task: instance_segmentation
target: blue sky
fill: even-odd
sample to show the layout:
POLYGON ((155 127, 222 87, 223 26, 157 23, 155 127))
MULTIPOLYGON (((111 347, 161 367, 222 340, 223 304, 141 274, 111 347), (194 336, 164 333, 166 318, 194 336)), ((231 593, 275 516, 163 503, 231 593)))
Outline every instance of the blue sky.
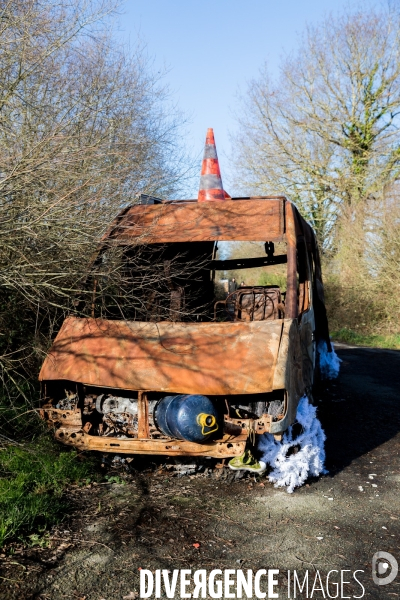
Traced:
MULTIPOLYGON (((154 67, 158 69, 166 66, 169 70, 164 81, 169 84, 174 100, 188 117, 186 143, 189 149, 201 157, 207 128, 213 126, 224 185, 229 193, 229 159, 230 147, 229 132, 234 132, 236 126, 234 113, 238 108, 238 94, 246 90, 247 82, 258 75, 260 69, 267 60, 272 73, 276 75, 281 55, 296 48, 297 35, 301 33, 307 22, 317 23, 326 13, 335 12, 346 6, 355 7, 360 4, 355 0, 136 0, 127 0, 121 20, 122 33, 134 44, 139 36, 146 45, 148 53, 154 58, 154 67)), ((188 196, 196 194, 195 190, 188 190, 188 196)))

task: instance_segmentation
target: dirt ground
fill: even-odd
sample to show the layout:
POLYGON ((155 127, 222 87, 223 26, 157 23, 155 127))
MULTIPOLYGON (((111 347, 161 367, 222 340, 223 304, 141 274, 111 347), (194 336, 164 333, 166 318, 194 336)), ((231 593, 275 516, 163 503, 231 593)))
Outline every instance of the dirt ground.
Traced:
MULTIPOLYGON (((400 352, 349 347, 337 344, 338 353, 343 361, 340 379, 323 387, 316 396, 318 412, 327 436, 326 446, 328 475, 311 481, 290 495, 273 487, 266 477, 239 476, 225 468, 214 469, 215 461, 208 461, 203 472, 178 477, 174 471, 136 459, 131 463, 132 473, 127 482, 92 485, 71 490, 76 508, 72 516, 51 533, 51 547, 23 550, 3 562, 0 584, 1 599, 52 599, 119 600, 139 597, 139 569, 192 569, 243 569, 279 569, 279 598, 287 598, 288 570, 296 570, 301 581, 308 570, 311 589, 318 570, 322 581, 322 589, 297 594, 298 598, 328 598, 325 583, 329 570, 345 570, 343 592, 330 588, 331 597, 355 597, 391 599, 400 598, 400 574, 390 585, 378 586, 372 582, 371 567, 372 556, 378 551, 390 552, 400 563, 400 411, 400 352), (351 576, 355 570, 362 570, 356 575, 366 592, 351 576)), ((331 581, 337 581, 340 574, 333 573, 331 581)))

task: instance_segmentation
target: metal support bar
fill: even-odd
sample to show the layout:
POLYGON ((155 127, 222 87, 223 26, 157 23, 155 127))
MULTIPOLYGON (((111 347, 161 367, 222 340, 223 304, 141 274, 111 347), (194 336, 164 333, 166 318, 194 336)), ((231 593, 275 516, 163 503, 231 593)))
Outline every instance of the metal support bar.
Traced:
POLYGON ((297 255, 296 232, 295 218, 293 206, 290 202, 286 202, 285 208, 286 212, 287 258, 287 291, 285 305, 285 317, 294 319, 298 317, 297 285, 297 255))
POLYGON ((140 391, 138 393, 138 439, 149 439, 150 437, 149 425, 148 410, 148 401, 146 392, 140 391))

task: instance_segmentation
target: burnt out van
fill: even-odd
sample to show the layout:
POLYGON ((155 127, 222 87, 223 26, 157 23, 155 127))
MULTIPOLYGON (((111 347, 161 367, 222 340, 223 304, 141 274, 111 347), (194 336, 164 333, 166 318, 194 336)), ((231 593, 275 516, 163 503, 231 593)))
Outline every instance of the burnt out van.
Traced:
POLYGON ((266 431, 279 438, 294 420, 300 396, 311 391, 315 375, 317 344, 322 341, 330 348, 319 256, 315 234, 293 204, 284 197, 247 197, 229 198, 226 194, 217 201, 165 201, 143 196, 140 201, 120 214, 102 239, 87 280, 86 308, 65 320, 45 360, 40 373, 43 400, 41 414, 54 429, 56 440, 83 450, 131 454, 233 457, 243 454, 247 443, 266 431), (106 268, 118 256, 118 269, 106 268), (113 273, 120 283, 117 294, 113 273))

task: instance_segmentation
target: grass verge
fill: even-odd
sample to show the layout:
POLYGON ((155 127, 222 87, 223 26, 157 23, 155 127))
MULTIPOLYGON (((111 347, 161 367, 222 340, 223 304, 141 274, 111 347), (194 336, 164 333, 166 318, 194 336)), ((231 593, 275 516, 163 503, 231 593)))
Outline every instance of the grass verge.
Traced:
POLYGON ((385 335, 371 334, 361 334, 345 327, 341 329, 333 332, 331 334, 332 339, 341 342, 355 345, 389 349, 400 349, 400 334, 389 334, 385 335))
POLYGON ((93 468, 92 464, 87 460, 80 462, 75 451, 61 449, 46 435, 40 437, 37 441, 24 445, 10 445, 0 448, 0 549, 7 540, 18 538, 24 539, 30 534, 44 531, 63 517, 68 507, 68 502, 64 495, 64 490, 68 484, 89 479, 93 468))

